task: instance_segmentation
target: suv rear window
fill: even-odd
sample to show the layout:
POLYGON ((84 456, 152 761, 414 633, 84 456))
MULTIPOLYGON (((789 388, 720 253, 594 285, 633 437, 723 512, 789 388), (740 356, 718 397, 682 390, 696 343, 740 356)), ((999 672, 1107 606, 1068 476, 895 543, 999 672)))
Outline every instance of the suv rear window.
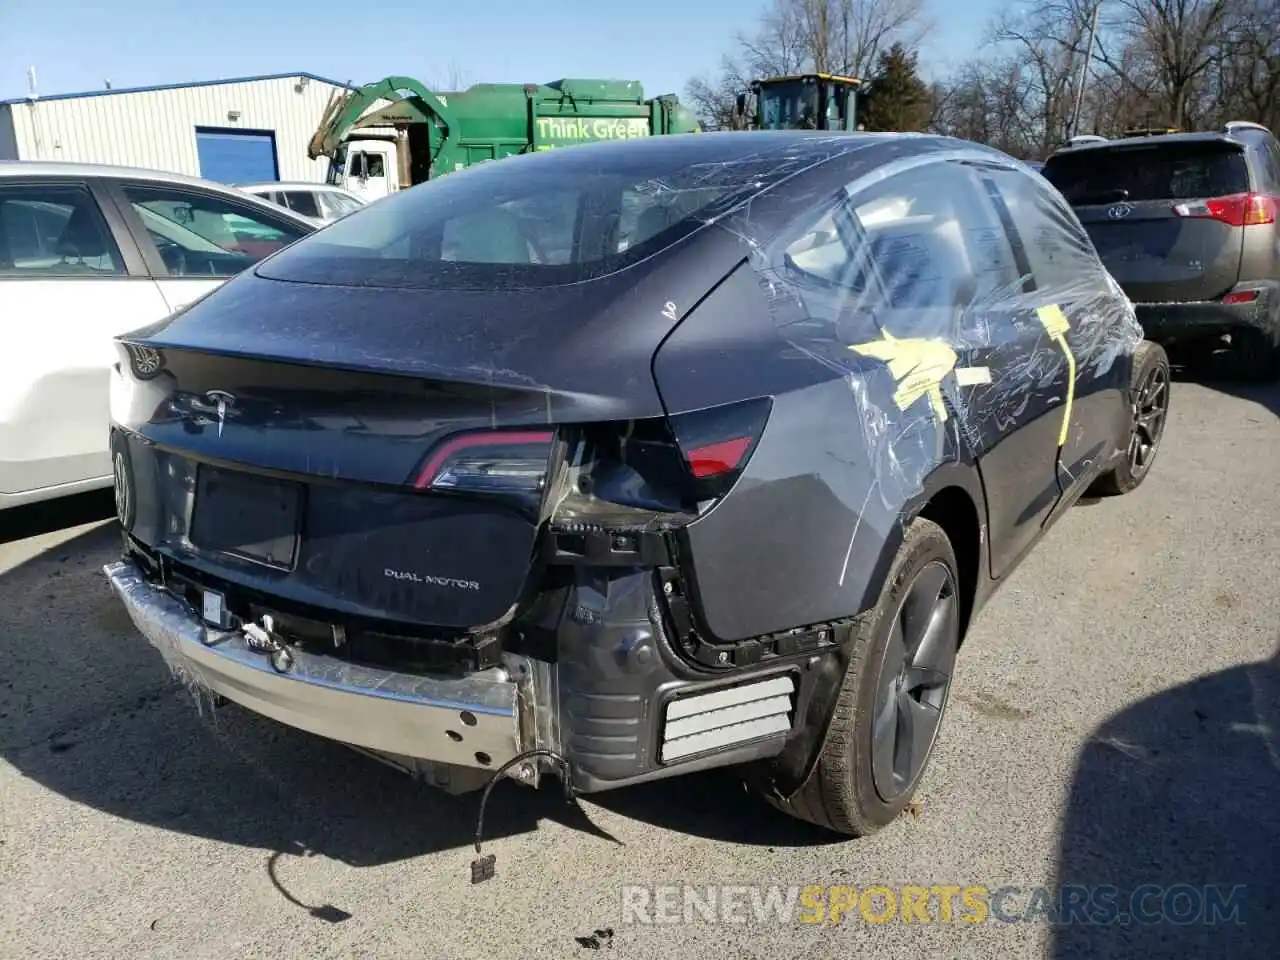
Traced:
POLYGON ((1249 189, 1247 168, 1242 150, 1227 143, 1208 142, 1091 148, 1049 158, 1042 174, 1074 205, 1102 204, 1126 200, 1131 202, 1209 198, 1245 192, 1249 189))
POLYGON ((601 162, 589 146, 567 151, 486 163, 392 195, 361 209, 259 266, 259 275, 273 279, 372 287, 482 289, 509 286, 544 286, 577 282, 612 273, 662 250, 765 187, 780 164, 764 151, 737 163, 700 163, 680 151, 648 151, 601 162))

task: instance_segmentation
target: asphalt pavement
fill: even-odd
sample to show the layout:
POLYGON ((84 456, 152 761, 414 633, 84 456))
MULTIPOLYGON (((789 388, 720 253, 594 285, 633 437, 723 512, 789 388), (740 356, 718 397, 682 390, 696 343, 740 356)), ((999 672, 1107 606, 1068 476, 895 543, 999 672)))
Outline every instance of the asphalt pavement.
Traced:
POLYGON ((857 842, 835 838, 776 815, 725 773, 699 775, 584 799, 580 812, 566 806, 554 783, 537 793, 509 782, 495 790, 485 822, 498 875, 479 887, 468 883, 477 797, 446 797, 347 749, 229 708, 213 711, 176 686, 110 594, 99 570, 118 550, 109 494, 0 516, 0 956, 19 958, 329 958, 676 957, 1155 957, 1280 956, 1280 556, 1280 386, 1264 389, 1178 381, 1165 445, 1150 480, 1131 496, 1081 505, 1049 535, 984 612, 965 646, 943 735, 916 809, 878 835, 857 842), (623 915, 624 885, 670 908, 654 887, 675 884, 768 887, 819 886, 824 896, 859 903, 839 924, 752 916, 750 891, 739 893, 741 923, 682 909, 623 915), (863 889, 886 885, 897 903, 904 886, 962 888, 989 907, 908 923, 863 889), (1039 910, 1066 885, 1092 895, 1114 888, 1124 906, 1142 888, 1147 913, 1123 923, 1088 922, 1039 910), (1220 923, 1205 923, 1194 906, 1218 896, 1220 923))

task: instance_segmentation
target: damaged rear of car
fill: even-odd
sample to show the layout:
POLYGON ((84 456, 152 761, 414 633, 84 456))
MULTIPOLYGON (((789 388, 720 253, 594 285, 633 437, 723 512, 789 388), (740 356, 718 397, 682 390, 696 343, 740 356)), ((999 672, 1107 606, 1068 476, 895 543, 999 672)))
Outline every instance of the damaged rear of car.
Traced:
POLYGON ((579 793, 752 761, 765 794, 786 807, 845 736, 855 700, 889 752, 852 751, 869 800, 837 799, 828 811, 789 810, 852 834, 881 827, 907 803, 931 748, 961 633, 997 581, 1088 485, 1114 480, 1137 429, 1130 394, 1138 327, 1069 210, 1021 166, 994 152, 939 139, 755 133, 582 147, 488 164, 391 197, 282 252, 167 322, 120 339, 111 435, 126 556, 106 573, 136 624, 184 679, 266 716, 362 749, 451 790, 477 789, 502 773, 531 784, 555 770, 579 793), (1025 250, 1014 259, 1009 206, 1058 242, 1039 288, 1025 250), (964 209, 1008 185, 985 228, 964 209))

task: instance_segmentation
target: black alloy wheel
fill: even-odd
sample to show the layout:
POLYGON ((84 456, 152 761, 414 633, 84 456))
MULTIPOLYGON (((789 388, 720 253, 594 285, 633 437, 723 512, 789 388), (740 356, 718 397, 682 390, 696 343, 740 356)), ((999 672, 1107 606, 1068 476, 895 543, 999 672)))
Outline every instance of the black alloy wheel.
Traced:
POLYGON ((871 751, 872 771, 877 793, 885 803, 892 803, 914 786, 931 752, 945 707, 955 663, 959 625, 959 606, 955 581, 946 564, 937 559, 924 566, 907 589, 892 622, 877 684, 871 751))
POLYGON ((1130 412, 1128 437, 1117 437, 1116 455, 1109 468, 1094 481, 1088 492, 1100 496, 1115 496, 1129 493, 1142 483, 1158 455, 1170 407, 1172 383, 1168 356, 1164 348, 1150 341, 1141 341, 1134 352, 1129 391, 1130 412))
POLYGON ((1128 450, 1129 472, 1134 479, 1139 479, 1147 472, 1155 458, 1163 433, 1167 415, 1170 388, 1169 369, 1163 365, 1152 365, 1141 380, 1135 397, 1133 424, 1128 450))

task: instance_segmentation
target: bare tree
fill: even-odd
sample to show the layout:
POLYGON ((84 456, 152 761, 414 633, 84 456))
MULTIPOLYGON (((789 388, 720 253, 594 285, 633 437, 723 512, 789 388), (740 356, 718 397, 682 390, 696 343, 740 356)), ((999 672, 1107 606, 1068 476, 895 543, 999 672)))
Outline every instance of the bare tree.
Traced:
POLYGON ((1026 105, 1033 137, 1040 151, 1047 152, 1062 142, 1071 132, 1079 70, 1084 69, 1089 26, 1093 11, 1092 0, 1054 0, 1049 3, 1031 8, 1013 7, 1000 16, 991 29, 991 40, 1014 48, 1012 55, 1024 64, 1028 97, 1026 105))
POLYGON ((1020 60, 1012 55, 1001 58, 975 59, 963 64, 948 83, 934 84, 934 116, 929 127, 933 132, 988 144, 1015 156, 1029 158, 1040 155, 1040 136, 1032 115, 1025 106, 1033 97, 1033 84, 1020 60))
MULTIPOLYGON (((1068 132, 1091 132, 1114 137, 1132 128, 1170 125, 1188 129, 1213 128, 1230 119, 1253 120, 1280 132, 1280 0, 1007 0, 977 56, 934 85, 930 130, 990 144, 1017 156, 1038 157, 1057 147, 1068 132), (1087 78, 1078 129, 1072 123, 1082 70, 1087 78), (1092 57, 1087 54, 1089 25, 1096 8, 1101 11, 1092 57)), ((813 70, 867 76, 881 50, 900 40, 911 50, 930 30, 925 0, 771 0, 754 33, 737 37, 733 54, 725 58, 715 79, 691 83, 690 98, 704 117, 725 123, 732 119, 733 102, 753 77, 813 70)))
POLYGON ((735 95, 746 91, 752 78, 790 74, 808 70, 863 77, 871 71, 880 52, 897 40, 914 49, 928 34, 932 26, 926 15, 926 0, 770 0, 754 32, 736 36, 733 53, 724 58, 715 77, 701 76, 691 81, 685 93, 709 129, 723 129, 731 118, 735 95))
POLYGON ((1218 120, 1237 119, 1252 120, 1280 132, 1280 0, 1250 0, 1241 5, 1234 29, 1226 46, 1226 54, 1219 63, 1218 105, 1220 114, 1218 120))
POLYGON ((1129 44, 1147 52, 1155 66, 1155 79, 1164 97, 1170 125, 1182 127, 1194 118, 1197 87, 1228 52, 1231 33, 1243 11, 1240 0, 1114 0, 1124 12, 1123 35, 1129 44))
POLYGON ((722 59, 720 70, 715 76, 693 77, 686 86, 685 96, 702 122, 704 129, 711 131, 732 129, 734 124, 736 97, 748 88, 749 80, 742 64, 725 55, 722 59))

